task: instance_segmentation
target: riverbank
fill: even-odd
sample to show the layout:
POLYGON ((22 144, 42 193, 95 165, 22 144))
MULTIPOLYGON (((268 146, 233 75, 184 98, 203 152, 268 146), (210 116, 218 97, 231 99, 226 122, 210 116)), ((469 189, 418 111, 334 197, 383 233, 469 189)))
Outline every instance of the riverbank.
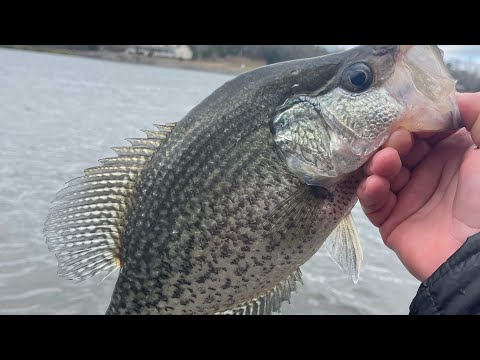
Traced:
POLYGON ((81 52, 75 52, 74 55, 84 56, 106 60, 131 63, 167 67, 223 73, 236 75, 253 69, 265 65, 264 61, 246 58, 247 57, 228 57, 219 59, 203 60, 184 60, 169 58, 151 57, 135 54, 120 53, 105 51, 83 51, 81 52))
POLYGON ((128 54, 124 52, 117 52, 101 50, 97 51, 80 51, 54 47, 29 45, 15 45, 11 46, 1 46, 20 50, 37 51, 64 55, 79 56, 100 59, 110 61, 157 66, 195 70, 237 75, 261 66, 265 65, 265 61, 243 57, 228 57, 216 59, 200 60, 183 60, 170 58, 152 57, 135 54, 128 54))

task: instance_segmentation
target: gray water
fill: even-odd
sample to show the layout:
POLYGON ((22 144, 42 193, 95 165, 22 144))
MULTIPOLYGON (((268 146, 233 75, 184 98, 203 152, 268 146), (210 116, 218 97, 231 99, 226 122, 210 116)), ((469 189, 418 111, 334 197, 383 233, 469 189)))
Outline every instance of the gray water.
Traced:
MULTIPOLYGON (((82 170, 98 164, 96 160, 114 155, 111 146, 126 145, 125 138, 143 136, 139 129, 152 129, 152 124, 179 120, 194 106, 215 89, 229 80, 231 76, 203 72, 118 63, 75 57, 0 49, 0 283, 0 314, 103 314, 108 306, 117 272, 98 285, 103 276, 76 283, 57 277, 56 258, 46 247, 42 233, 43 225, 53 198, 68 180, 83 175, 82 170)), ((403 267, 393 252, 384 246, 375 227, 370 225, 357 205, 354 210, 354 216, 364 248, 364 262, 360 280, 355 286, 322 249, 302 267, 304 284, 292 298, 292 303, 282 306, 283 314, 406 314, 419 284, 403 267)))

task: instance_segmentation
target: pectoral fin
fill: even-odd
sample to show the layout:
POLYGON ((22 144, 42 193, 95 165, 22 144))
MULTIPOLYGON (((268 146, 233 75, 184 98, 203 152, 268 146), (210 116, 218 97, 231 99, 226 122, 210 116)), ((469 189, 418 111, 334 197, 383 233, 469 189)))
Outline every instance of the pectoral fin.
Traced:
POLYGON ((264 238, 269 238, 273 241, 285 242, 291 244, 303 238, 310 229, 310 227, 317 217, 325 202, 331 195, 328 191, 320 187, 308 186, 301 186, 294 192, 283 202, 273 209, 264 222, 263 227, 265 231, 264 238))
POLYGON ((358 283, 360 268, 363 259, 363 255, 358 233, 351 214, 350 212, 340 223, 324 244, 329 254, 335 262, 339 265, 341 269, 351 276, 354 283, 358 283))

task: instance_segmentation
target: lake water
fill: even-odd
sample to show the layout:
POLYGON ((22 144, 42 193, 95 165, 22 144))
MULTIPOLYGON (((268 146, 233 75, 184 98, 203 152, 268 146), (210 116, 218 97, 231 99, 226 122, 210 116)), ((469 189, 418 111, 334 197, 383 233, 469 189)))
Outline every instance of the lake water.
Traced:
MULTIPOLYGON (((231 76, 203 72, 110 62, 91 59, 4 49, 0 50, 0 314, 103 314, 107 308, 116 278, 116 272, 100 284, 101 276, 76 284, 57 276, 57 262, 54 254, 48 251, 42 231, 53 198, 68 180, 83 175, 82 169, 97 165, 97 159, 114 155, 111 146, 126 145, 125 138, 143 136, 139 129, 152 129, 152 123, 178 121, 194 106, 220 85, 229 80, 231 76)), ((292 303, 283 305, 282 314, 405 314, 420 284, 405 269, 392 251, 384 246, 375 227, 370 225, 357 205, 354 210, 354 216, 364 248, 364 261, 360 281, 355 286, 322 249, 302 267, 304 284, 292 298, 292 303)))

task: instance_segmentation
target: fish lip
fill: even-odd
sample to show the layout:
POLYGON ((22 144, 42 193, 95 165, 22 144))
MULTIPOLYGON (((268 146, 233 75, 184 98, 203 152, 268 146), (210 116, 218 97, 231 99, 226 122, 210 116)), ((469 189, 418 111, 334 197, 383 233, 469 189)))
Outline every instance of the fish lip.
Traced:
POLYGON ((387 81, 387 85, 390 95, 404 106, 407 112, 404 117, 408 118, 414 115, 426 120, 421 127, 408 120, 404 124, 407 130, 414 132, 441 132, 462 128, 462 121, 456 98, 455 80, 450 74, 443 58, 443 51, 435 45, 400 45, 399 52, 395 58, 395 75, 394 79, 398 79, 400 86, 396 86, 391 80, 387 81), (436 123, 427 119, 427 114, 435 115, 436 123))
POLYGON ((455 90, 455 84, 456 80, 452 77, 445 64, 443 57, 443 52, 437 46, 431 45, 401 45, 399 54, 397 54, 396 60, 400 63, 407 69, 411 79, 416 89, 425 96, 433 101, 438 101, 441 96, 448 94, 440 90, 431 84, 440 83, 449 91, 455 90), (409 55, 412 50, 416 50, 415 54, 409 55))

